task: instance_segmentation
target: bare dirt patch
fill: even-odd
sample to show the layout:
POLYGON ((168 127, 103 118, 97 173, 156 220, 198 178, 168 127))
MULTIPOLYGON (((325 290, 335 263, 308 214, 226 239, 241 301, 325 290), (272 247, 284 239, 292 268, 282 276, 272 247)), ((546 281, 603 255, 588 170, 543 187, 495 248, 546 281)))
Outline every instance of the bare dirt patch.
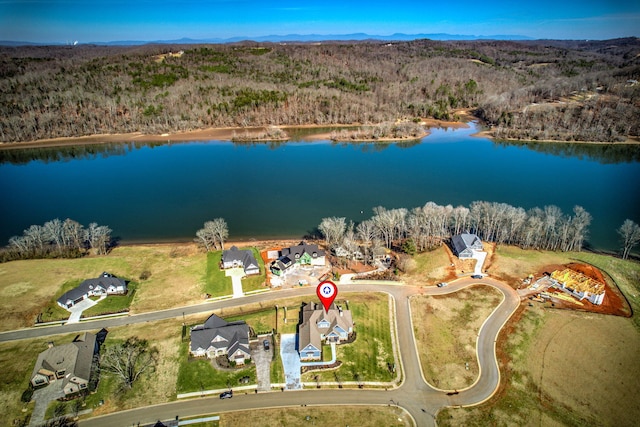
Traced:
POLYGON ((584 263, 573 262, 565 265, 559 265, 555 264, 545 266, 535 274, 536 278, 554 270, 563 270, 567 268, 580 273, 597 281, 605 284, 605 296, 601 305, 593 304, 585 299, 581 301, 569 296, 560 290, 550 288, 547 292, 553 297, 552 302, 546 303, 546 307, 583 311, 627 317, 631 317, 632 311, 626 299, 620 290, 616 285, 613 279, 592 265, 584 263))

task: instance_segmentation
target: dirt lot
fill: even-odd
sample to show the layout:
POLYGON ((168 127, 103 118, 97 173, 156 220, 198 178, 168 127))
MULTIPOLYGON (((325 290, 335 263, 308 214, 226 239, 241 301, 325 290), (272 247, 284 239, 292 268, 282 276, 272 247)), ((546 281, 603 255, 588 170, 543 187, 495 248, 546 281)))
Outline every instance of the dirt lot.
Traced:
POLYGON ((558 289, 550 288, 546 291, 554 298, 549 302, 544 303, 547 308, 565 309, 620 316, 627 317, 631 317, 632 313, 631 307, 622 293, 613 280, 607 275, 594 266, 583 263, 574 262, 563 265, 557 264, 544 266, 533 276, 540 277, 547 272, 569 268, 606 285, 605 296, 602 304, 598 305, 593 304, 586 300, 579 301, 558 289))

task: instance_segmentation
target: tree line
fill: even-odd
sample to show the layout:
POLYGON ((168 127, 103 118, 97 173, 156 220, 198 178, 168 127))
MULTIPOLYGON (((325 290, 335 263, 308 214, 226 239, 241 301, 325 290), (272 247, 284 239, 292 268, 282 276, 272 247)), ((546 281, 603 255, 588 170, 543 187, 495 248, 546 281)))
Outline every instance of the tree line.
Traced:
POLYGON ((68 218, 63 221, 57 218, 46 222, 42 225, 32 225, 23 231, 22 236, 14 236, 9 239, 8 246, 0 254, 0 261, 55 257, 72 258, 79 257, 91 251, 101 255, 106 254, 112 245, 111 229, 107 226, 91 223, 86 227, 74 220, 68 218))
POLYGON ((10 142, 105 133, 141 132, 154 134, 211 127, 319 124, 375 124, 420 118, 455 119, 459 108, 471 108, 502 137, 521 138, 615 141, 639 133, 640 97, 640 69, 635 58, 640 51, 638 38, 588 43, 548 41, 431 41, 298 44, 251 43, 214 45, 155 45, 128 47, 79 46, 75 47, 0 47, 0 141, 10 142), (161 55, 183 49, 182 55, 161 55))
MULTIPOLYGON (((379 246, 394 247, 409 253, 416 251, 420 252, 432 249, 449 241, 452 236, 466 232, 475 233, 483 240, 500 244, 516 245, 524 249, 536 249, 556 251, 581 251, 587 238, 592 217, 582 206, 575 206, 570 214, 564 214, 559 207, 553 205, 527 210, 504 203, 475 201, 468 206, 442 206, 430 201, 423 206, 410 209, 402 208, 388 209, 380 206, 373 209, 374 216, 356 225, 344 217, 324 217, 318 227, 328 248, 342 247, 349 253, 360 251, 368 261, 371 249, 379 246)), ((631 220, 627 220, 618 231, 623 241, 623 258, 628 257, 630 249, 640 242, 640 227, 631 220)))

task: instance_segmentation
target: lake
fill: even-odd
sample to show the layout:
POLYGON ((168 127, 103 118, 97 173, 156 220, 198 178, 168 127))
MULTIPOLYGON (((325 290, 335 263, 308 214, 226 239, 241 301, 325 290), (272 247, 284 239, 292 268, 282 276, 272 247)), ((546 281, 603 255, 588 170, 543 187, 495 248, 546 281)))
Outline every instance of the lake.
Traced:
POLYGON ((86 226, 91 222, 109 226, 122 242, 141 242, 191 240, 205 221, 222 216, 229 225, 230 239, 257 239, 275 237, 301 237, 314 230, 324 216, 343 216, 356 222, 372 217, 374 206, 414 208, 430 201, 443 205, 468 205, 475 200, 502 202, 527 209, 555 204, 569 215, 574 205, 581 205, 593 216, 588 244, 596 249, 617 250, 619 246, 616 230, 627 217, 640 224, 640 146, 496 142, 471 135, 477 131, 473 125, 464 129, 432 129, 431 134, 420 141, 393 143, 335 143, 328 141, 307 141, 302 133, 286 143, 236 143, 228 142, 138 143, 106 144, 46 149, 0 150, 0 178, 3 188, 0 198, 0 244, 5 244, 12 235, 20 235, 30 224, 41 224, 53 218, 72 218, 86 226))

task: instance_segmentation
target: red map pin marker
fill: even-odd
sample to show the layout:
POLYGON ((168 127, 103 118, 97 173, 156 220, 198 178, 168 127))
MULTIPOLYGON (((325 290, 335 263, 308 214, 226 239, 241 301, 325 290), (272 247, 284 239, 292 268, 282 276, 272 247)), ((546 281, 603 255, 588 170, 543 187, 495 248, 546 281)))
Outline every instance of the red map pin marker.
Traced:
POLYGON ((318 297, 322 303, 326 313, 329 309, 335 299, 338 293, 338 288, 333 282, 329 281, 322 281, 317 287, 316 292, 318 297))

